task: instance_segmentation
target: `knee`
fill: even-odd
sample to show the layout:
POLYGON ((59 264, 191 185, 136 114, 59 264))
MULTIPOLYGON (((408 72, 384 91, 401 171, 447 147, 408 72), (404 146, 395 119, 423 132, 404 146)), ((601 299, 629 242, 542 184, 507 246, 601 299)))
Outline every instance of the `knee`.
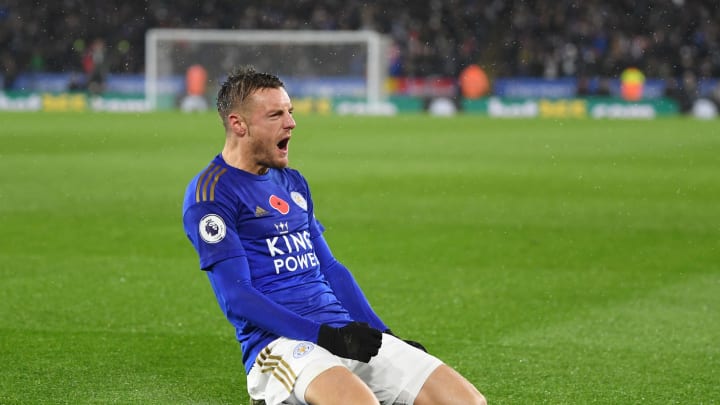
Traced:
POLYGON ((460 395, 460 399, 458 404, 467 405, 487 405, 487 401, 483 394, 479 392, 479 390, 471 384, 467 383, 463 394, 460 395))
POLYGON ((443 365, 435 370, 427 380, 415 401, 415 405, 434 405, 438 404, 459 405, 487 405, 487 400, 476 387, 449 366, 443 365))
POLYGON ((464 395, 459 399, 458 404, 467 405, 487 405, 487 401, 485 397, 476 389, 472 389, 464 395))

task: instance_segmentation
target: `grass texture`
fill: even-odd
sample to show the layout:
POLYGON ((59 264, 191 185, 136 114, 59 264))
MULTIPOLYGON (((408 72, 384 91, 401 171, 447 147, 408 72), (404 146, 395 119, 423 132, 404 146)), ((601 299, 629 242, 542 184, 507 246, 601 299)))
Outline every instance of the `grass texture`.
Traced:
MULTIPOLYGON (((299 116, 290 147, 291 165, 303 171, 311 184, 318 216, 335 255, 352 270, 377 312, 397 334, 419 341, 474 383, 493 404, 716 404, 720 398, 720 123, 679 118, 650 121, 510 120, 463 116, 449 119, 406 114, 398 117, 341 117, 299 116)), ((0 403, 247 404, 244 372, 233 330, 223 316, 181 226, 181 202, 186 182, 222 149, 222 124, 214 114, 66 114, 2 113, 0 123, 0 403)))

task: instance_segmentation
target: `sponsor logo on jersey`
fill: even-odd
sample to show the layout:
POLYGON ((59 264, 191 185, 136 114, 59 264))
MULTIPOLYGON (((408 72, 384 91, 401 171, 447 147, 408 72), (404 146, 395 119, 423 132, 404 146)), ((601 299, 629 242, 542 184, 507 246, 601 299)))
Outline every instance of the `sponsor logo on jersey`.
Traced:
POLYGON ((288 213, 290 209, 289 205, 286 201, 275 195, 271 195, 269 198, 269 202, 272 208, 273 208, 279 212, 284 215, 288 213))
POLYGON ((293 351, 293 357, 297 359, 301 358, 310 353, 314 348, 314 344, 313 344, 309 342, 299 342, 295 347, 293 351))
POLYGON ((269 214, 269 212, 263 208, 259 206, 256 206, 255 213, 255 217, 261 217, 269 214))
POLYGON ((304 198, 302 194, 296 191, 292 191, 290 195, 292 199, 295 203, 297 205, 304 210, 307 211, 308 208, 306 199, 304 198))
POLYGON ((272 259, 276 274, 280 274, 283 272, 291 272, 319 267, 319 261, 314 252, 312 243, 309 231, 303 231, 275 236, 266 240, 269 255, 272 259))
POLYGON ((199 225, 199 233, 203 241, 212 244, 220 242, 226 236, 226 226, 222 218, 215 214, 208 214, 201 219, 199 225))

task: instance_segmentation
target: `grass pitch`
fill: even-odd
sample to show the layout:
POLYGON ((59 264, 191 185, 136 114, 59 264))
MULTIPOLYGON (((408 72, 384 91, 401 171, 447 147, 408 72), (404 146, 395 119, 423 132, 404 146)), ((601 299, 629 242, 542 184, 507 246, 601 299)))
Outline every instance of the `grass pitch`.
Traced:
MULTIPOLYGON (((379 314, 396 333, 423 342, 429 350, 463 373, 495 404, 569 404, 592 403, 639 404, 715 404, 720 397, 720 123, 678 119, 650 121, 538 120, 495 120, 477 117, 441 118, 403 116, 394 118, 299 116, 291 148, 291 165, 303 171, 311 183, 317 213, 333 251, 354 273, 379 314)), ((0 404, 73 403, 214 404, 246 403, 244 373, 233 331, 220 311, 181 224, 181 201, 186 183, 222 148, 222 127, 214 114, 4 114, 0 119, 0 404)))

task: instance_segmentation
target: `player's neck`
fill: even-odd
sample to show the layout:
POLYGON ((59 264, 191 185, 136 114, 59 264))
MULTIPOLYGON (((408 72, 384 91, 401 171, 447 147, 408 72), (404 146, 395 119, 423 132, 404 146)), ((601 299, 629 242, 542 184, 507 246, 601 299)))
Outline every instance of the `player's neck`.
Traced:
POLYGON ((260 165, 249 163, 251 161, 245 158, 244 158, 239 148, 231 148, 226 145, 221 154, 223 159, 227 165, 256 175, 262 175, 268 173, 268 168, 260 165))

